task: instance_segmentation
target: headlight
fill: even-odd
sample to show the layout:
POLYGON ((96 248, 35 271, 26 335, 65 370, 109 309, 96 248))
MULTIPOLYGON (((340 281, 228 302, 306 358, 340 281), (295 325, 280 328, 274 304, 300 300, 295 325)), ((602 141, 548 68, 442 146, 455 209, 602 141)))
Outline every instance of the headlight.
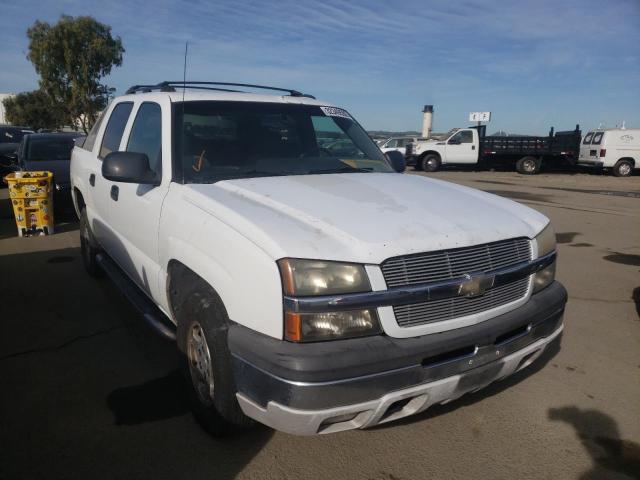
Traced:
MULTIPOLYGON (((538 257, 541 257, 550 253, 556 249, 556 240, 555 233, 550 223, 548 224, 540 234, 536 238, 538 253, 538 257)), ((545 288, 554 281, 555 277, 556 262, 554 262, 542 270, 536 273, 534 277, 534 287, 533 294, 545 288)))
POLYGON ((283 290, 286 295, 300 296, 323 295, 353 293, 366 292, 371 290, 370 284, 363 265, 359 265, 328 261, 322 261, 299 259, 280 259, 278 263, 282 278, 283 290))
POLYGON ((382 330, 375 310, 356 310, 352 311, 317 313, 301 313, 285 312, 285 338, 290 341, 301 342, 318 341, 340 339, 379 334, 382 330))
MULTIPOLYGON (((372 291, 364 266, 360 265, 337 262, 300 259, 281 259, 278 263, 281 274, 284 295, 300 297, 304 296, 337 295, 372 291)), ((285 338, 290 341, 300 342, 317 341, 348 338, 379 334, 381 329, 377 314, 375 309, 311 313, 285 312, 285 338)))

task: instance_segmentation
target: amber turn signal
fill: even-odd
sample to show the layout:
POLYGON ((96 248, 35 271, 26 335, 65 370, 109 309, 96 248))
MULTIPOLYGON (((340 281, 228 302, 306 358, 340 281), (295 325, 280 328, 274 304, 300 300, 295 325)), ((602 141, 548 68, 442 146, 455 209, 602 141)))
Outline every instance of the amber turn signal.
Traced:
POLYGON ((297 342, 301 341, 302 337, 301 328, 301 318, 300 314, 295 313, 291 312, 285 312, 285 339, 289 341, 297 342))

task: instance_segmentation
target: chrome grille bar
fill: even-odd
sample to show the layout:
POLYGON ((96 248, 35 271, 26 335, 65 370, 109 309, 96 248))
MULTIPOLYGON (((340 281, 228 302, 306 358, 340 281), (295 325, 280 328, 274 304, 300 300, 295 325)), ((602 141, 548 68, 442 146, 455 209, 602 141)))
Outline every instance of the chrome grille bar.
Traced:
POLYGON ((402 327, 408 327, 463 317, 510 303, 523 297, 527 291, 529 279, 525 277, 515 282, 494 288, 489 290, 482 296, 470 298, 458 297, 399 306, 394 306, 394 311, 398 325, 402 327))
POLYGON ((434 252, 430 252, 392 258, 385 261, 381 267, 388 288, 446 280, 472 272, 496 270, 531 259, 531 241, 526 238, 517 238, 486 244, 434 252))
MULTIPOLYGON (((389 288, 393 288, 435 281, 444 281, 471 272, 484 272, 503 269, 528 261, 531 257, 531 242, 526 238, 517 238, 492 243, 435 252, 430 252, 388 259, 381 266, 384 278, 389 288)), ((486 311, 518 300, 526 295, 528 286, 528 277, 523 277, 497 285, 492 283, 482 295, 471 298, 459 296, 441 299, 427 299, 417 303, 394 306, 394 313, 399 327, 409 327, 458 318, 486 311)))

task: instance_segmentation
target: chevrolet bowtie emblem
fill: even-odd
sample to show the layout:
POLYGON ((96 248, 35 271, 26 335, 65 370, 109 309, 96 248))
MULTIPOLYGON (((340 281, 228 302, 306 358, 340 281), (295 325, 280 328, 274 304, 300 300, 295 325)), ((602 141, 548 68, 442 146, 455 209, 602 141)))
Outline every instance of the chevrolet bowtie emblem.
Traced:
POLYGON ((494 282, 494 277, 482 275, 472 276, 468 274, 463 275, 465 279, 459 286, 458 291, 458 295, 470 298, 483 295, 487 289, 492 287, 494 282))

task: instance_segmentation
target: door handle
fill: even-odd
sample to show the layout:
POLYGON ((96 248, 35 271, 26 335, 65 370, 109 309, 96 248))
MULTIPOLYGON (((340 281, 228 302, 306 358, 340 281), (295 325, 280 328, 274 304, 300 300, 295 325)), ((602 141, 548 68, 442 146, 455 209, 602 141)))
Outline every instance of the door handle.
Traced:
POLYGON ((120 188, 116 185, 112 185, 110 190, 110 194, 111 198, 115 201, 118 201, 119 189, 120 188))
POLYGON ((92 187, 95 186, 95 174, 91 173, 89 177, 89 182, 92 187))
POLYGON ((472 145, 472 150, 475 150, 476 146, 475 148, 475 145, 472 145))

